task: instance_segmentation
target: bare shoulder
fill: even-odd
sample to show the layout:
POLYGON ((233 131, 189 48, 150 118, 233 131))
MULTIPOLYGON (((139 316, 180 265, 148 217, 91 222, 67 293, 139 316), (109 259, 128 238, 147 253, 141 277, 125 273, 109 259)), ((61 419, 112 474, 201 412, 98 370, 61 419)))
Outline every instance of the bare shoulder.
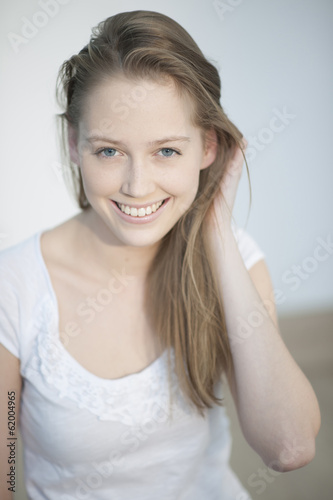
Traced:
MULTIPOLYGON (((96 260, 93 253, 86 251, 85 214, 80 213, 59 225, 43 233, 42 232, 40 244, 42 256, 45 264, 56 296, 58 301, 58 307, 64 314, 65 308, 69 309, 74 308, 76 302, 82 299, 83 292, 88 295, 101 285, 97 278, 101 277, 95 273, 96 267, 94 267, 96 260)), ((104 276, 102 268, 101 274, 104 276)))
POLYGON ((73 217, 60 224, 57 226, 42 233, 41 238, 41 248, 43 256, 48 263, 58 262, 63 259, 61 258, 69 255, 70 242, 73 238, 73 235, 77 229, 82 214, 78 214, 73 217))

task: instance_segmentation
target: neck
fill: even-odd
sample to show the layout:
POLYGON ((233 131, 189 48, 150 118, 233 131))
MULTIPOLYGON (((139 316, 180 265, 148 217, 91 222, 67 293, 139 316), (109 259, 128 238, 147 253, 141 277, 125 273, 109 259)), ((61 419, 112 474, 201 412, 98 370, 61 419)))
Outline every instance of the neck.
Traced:
POLYGON ((79 247, 79 253, 90 265, 98 267, 103 273, 108 272, 125 273, 133 277, 134 281, 138 283, 144 282, 150 265, 158 249, 159 242, 152 246, 138 247, 127 245, 118 240, 104 222, 91 207, 76 216, 77 224, 75 239, 78 243, 79 247))

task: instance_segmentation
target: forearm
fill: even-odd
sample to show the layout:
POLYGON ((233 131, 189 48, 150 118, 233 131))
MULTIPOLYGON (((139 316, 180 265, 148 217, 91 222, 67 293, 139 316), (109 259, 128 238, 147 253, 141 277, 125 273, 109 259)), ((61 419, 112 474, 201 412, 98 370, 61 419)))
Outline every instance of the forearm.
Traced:
POLYGON ((266 463, 275 460, 290 448, 294 449, 295 459, 299 461, 293 468, 302 465, 302 457, 311 455, 314 451, 314 439, 320 424, 320 415, 317 400, 311 385, 288 351, 277 329, 269 315, 254 285, 241 257, 236 240, 231 230, 226 230, 223 235, 223 246, 217 242, 218 248, 214 248, 214 254, 219 256, 216 263, 219 289, 223 299, 226 324, 230 341, 234 367, 233 380, 233 391, 242 429, 248 442, 261 456, 266 463))

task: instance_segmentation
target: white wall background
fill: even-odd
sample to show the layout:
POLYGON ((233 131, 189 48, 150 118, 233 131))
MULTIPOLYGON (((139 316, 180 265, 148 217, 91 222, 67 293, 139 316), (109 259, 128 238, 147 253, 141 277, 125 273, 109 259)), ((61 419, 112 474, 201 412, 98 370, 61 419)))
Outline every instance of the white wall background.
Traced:
MULTIPOLYGON (((202 0, 153 0, 91 1, 69 0, 7 0, 1 2, 1 80, 0 249, 22 240, 38 230, 56 225, 79 211, 66 191, 57 166, 60 156, 56 146, 54 116, 57 111, 54 95, 56 74, 62 62, 88 43, 91 28, 105 18, 118 12, 140 9, 160 11, 174 18, 187 29, 207 56, 217 64, 222 78, 222 104, 230 117, 250 141, 251 153, 250 170, 253 202, 246 230, 254 237, 265 253, 275 290, 280 290, 278 314, 333 308, 333 248, 316 253, 316 247, 332 238, 333 184, 331 144, 333 133, 332 119, 333 111, 332 29, 333 3, 329 0, 228 0, 217 2, 202 0), (26 43, 18 43, 16 52, 8 34, 24 35, 26 43), (283 122, 273 120, 276 111, 283 113, 283 109, 291 116, 283 122), (28 20, 40 26, 34 32, 23 32, 28 20), (45 6, 53 4, 53 14, 45 14, 45 6), (295 279, 295 272, 301 272, 301 277, 295 279)), ((245 167, 234 211, 238 226, 244 226, 248 215, 249 191, 245 167)))

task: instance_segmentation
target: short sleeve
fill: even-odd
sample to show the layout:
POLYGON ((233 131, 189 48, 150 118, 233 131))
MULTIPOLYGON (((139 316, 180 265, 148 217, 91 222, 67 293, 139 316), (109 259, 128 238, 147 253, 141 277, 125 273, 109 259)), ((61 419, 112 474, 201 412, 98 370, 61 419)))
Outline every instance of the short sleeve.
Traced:
POLYGON ((238 246, 239 250, 244 262, 245 267, 249 270, 252 266, 260 260, 265 259, 265 255, 259 246, 250 234, 247 233, 244 229, 233 226, 233 230, 238 246))
POLYGON ((0 258, 0 343, 14 355, 18 358, 20 357, 19 338, 19 308, 17 294, 15 290, 15 284, 16 280, 10 271, 7 266, 3 266, 0 258))
POLYGON ((33 340, 31 336, 34 331, 31 327, 40 300, 48 290, 44 288, 43 271, 41 271, 38 249, 40 235, 40 231, 18 243, 0 251, 0 343, 16 357, 20 359, 22 365, 28 358, 33 340))

